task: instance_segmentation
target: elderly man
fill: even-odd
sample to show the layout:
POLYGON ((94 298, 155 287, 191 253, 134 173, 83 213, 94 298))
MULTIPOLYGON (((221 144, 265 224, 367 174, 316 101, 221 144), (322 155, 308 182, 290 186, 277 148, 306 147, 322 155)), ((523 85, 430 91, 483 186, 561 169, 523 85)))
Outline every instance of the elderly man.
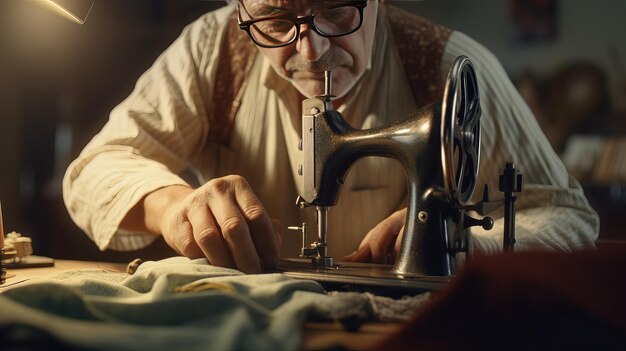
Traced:
MULTIPOLYGON (((481 171, 478 182, 496 187, 499 173, 506 160, 514 160, 525 175, 525 189, 518 202, 517 227, 518 248, 525 249, 540 247, 564 251, 593 246, 599 223, 577 182, 571 178, 547 142, 533 116, 512 85, 502 67, 490 52, 467 36, 377 1, 240 0, 195 20, 139 80, 133 93, 112 111, 109 122, 68 168, 64 182, 65 201, 72 218, 102 249, 131 250, 146 246, 160 234, 175 251, 189 257, 207 257, 211 263, 252 273, 274 266, 279 255, 296 255, 299 237, 282 234, 284 226, 313 220, 293 204, 303 185, 296 169, 302 162, 302 152, 298 150, 301 126, 301 100, 323 93, 325 69, 333 72, 334 105, 355 128, 369 128, 393 122, 424 105, 441 99, 443 81, 456 56, 468 55, 476 67, 483 106, 481 171), (190 169, 202 185, 194 188, 178 174, 190 169)), ((330 255, 358 261, 387 262, 396 255, 405 214, 406 184, 402 168, 393 160, 369 157, 356 164, 347 177, 338 205, 331 212, 328 225, 330 255)), ((501 246, 502 220, 498 218, 491 232, 472 228, 474 250, 496 253, 501 246)))

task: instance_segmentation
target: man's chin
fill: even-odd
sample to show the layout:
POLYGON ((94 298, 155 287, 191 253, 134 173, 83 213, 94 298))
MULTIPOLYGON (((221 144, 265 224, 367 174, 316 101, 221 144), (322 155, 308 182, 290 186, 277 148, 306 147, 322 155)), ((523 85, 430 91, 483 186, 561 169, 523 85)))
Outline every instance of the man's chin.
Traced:
POLYGON ((295 71, 291 73, 291 75, 292 79, 297 80, 321 80, 323 81, 325 76, 323 71, 319 72, 305 71, 295 71))
POLYGON ((324 80, 316 79, 297 79, 293 81, 293 85, 296 87, 299 92, 308 98, 324 94, 324 80))

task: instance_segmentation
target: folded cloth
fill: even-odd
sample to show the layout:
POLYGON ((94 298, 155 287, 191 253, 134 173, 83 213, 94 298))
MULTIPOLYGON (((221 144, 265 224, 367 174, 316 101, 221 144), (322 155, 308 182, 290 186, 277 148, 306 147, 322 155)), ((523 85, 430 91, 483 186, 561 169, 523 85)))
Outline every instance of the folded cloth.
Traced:
POLYGON ((191 260, 183 257, 141 263, 134 275, 96 270, 83 270, 69 271, 49 279, 14 288, 0 295, 0 338, 3 350, 18 349, 65 348, 99 350, 123 349, 144 350, 170 350, 243 349, 268 350, 299 349, 301 342, 303 324, 309 315, 332 319, 344 318, 370 310, 364 318, 371 320, 382 320, 381 315, 375 314, 376 306, 366 304, 374 299, 346 294, 326 294, 322 287, 314 281, 293 279, 281 274, 246 275, 236 270, 211 266, 206 259, 191 260))
MULTIPOLYGON (((116 349, 151 350, 264 349, 278 350, 299 348, 301 329, 307 310, 313 299, 325 296, 320 285, 312 281, 290 279, 280 274, 245 275, 238 271, 209 265, 205 259, 190 260, 181 256, 160 261, 143 263, 134 275, 93 270, 69 271, 49 281, 43 281, 12 289, 0 296, 0 323, 3 327, 20 325, 19 333, 24 333, 25 327, 45 332, 62 344, 82 348, 107 350, 116 349), (214 283, 217 288, 187 291, 180 288, 192 283, 197 284, 214 283)), ((5 343, 12 335, 1 335, 5 343)), ((13 329, 2 328, 5 332, 13 329)))

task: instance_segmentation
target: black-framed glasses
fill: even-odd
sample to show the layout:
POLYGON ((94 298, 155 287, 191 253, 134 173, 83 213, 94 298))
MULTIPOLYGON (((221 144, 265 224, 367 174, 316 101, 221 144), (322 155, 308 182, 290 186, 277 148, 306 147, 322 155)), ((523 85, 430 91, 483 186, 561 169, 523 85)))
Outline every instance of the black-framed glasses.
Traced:
POLYGON ((306 24, 319 35, 325 37, 337 37, 347 35, 356 31, 361 27, 363 20, 363 10, 367 5, 367 0, 343 2, 322 8, 316 12, 306 16, 295 18, 286 16, 266 17, 243 21, 239 11, 239 27, 247 32, 255 44, 262 47, 271 48, 281 47, 289 45, 296 41, 300 34, 300 25, 306 24))

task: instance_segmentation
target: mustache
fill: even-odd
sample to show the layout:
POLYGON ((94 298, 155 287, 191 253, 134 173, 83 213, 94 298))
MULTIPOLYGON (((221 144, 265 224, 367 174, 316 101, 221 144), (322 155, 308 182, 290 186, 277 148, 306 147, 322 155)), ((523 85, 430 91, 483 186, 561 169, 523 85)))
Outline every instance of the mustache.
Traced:
POLYGON ((352 65, 352 59, 348 53, 335 47, 331 47, 319 60, 314 61, 310 61, 297 54, 288 59, 285 64, 285 68, 290 74, 294 71, 304 71, 321 72, 339 66, 348 66, 352 65))

